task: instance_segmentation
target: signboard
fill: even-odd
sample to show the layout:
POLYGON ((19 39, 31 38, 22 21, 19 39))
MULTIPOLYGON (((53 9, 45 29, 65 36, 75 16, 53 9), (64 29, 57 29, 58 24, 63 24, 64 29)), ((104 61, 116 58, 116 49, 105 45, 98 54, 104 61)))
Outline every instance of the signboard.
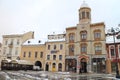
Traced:
POLYGON ((59 51, 57 50, 51 50, 52 55, 53 53, 57 53, 59 51))

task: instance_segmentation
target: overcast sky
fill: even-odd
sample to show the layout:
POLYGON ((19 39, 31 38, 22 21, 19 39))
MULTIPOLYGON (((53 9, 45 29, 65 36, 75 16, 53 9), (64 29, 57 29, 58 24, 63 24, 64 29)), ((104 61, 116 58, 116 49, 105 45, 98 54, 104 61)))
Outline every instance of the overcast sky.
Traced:
MULTIPOLYGON (((53 33, 51 32, 59 33, 57 32, 62 33, 64 32, 66 27, 75 26, 78 24, 78 10, 83 2, 83 0, 0 0, 0 42, 2 42, 2 35, 15 34, 19 34, 24 33, 30 31, 34 31, 35 33, 35 38, 43 39, 48 37, 47 36, 47 35, 53 33)), ((92 19, 92 23, 103 22, 105 22, 105 24, 107 28, 114 27, 118 27, 118 24, 120 24, 120 0, 85 0, 91 9, 92 19)))

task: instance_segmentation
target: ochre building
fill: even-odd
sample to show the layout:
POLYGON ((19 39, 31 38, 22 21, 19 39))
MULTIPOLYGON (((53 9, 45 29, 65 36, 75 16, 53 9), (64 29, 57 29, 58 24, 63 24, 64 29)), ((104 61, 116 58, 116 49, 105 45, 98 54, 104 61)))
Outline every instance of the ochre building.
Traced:
POLYGON ((27 41, 23 44, 21 48, 22 48, 21 55, 20 56, 20 60, 24 60, 28 61, 34 65, 32 66, 39 66, 40 69, 44 70, 45 64, 44 66, 45 60, 45 44, 41 44, 41 41, 39 40, 29 40, 27 41))
POLYGON ((53 35, 48 35, 48 39, 45 44, 46 45, 46 49, 45 64, 45 70, 48 71, 54 71, 52 72, 59 71, 65 71, 65 34, 51 34, 53 35))
MULTIPOLYGON (((78 11, 79 13, 79 23, 75 26, 70 27, 66 28, 66 57, 65 61, 66 63, 65 67, 66 71, 77 72, 87 73, 88 72, 93 72, 100 73, 105 72, 106 68, 105 67, 106 49, 105 42, 105 26, 104 22, 95 23, 91 23, 91 9, 84 1, 83 3, 78 11)), ((97 19, 97 16, 96 17, 97 19)))

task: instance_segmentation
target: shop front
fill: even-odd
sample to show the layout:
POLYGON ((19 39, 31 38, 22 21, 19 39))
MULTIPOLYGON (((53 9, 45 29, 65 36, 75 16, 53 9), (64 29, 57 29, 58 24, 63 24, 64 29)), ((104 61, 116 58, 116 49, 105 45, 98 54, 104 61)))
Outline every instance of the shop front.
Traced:
POLYGON ((76 72, 77 66, 77 57, 73 56, 68 56, 67 58, 66 56, 65 63, 65 70, 71 72, 76 72))
POLYGON ((97 57, 94 56, 92 59, 92 71, 96 73, 105 73, 106 71, 106 66, 105 63, 106 65, 105 56, 97 56, 99 57, 95 56, 97 57))

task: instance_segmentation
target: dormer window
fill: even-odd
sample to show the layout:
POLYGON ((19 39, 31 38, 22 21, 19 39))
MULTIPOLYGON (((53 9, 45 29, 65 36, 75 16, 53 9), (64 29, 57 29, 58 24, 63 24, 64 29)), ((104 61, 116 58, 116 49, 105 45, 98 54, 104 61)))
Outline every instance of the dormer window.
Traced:
POLYGON ((30 41, 27 42, 30 43, 30 41))

